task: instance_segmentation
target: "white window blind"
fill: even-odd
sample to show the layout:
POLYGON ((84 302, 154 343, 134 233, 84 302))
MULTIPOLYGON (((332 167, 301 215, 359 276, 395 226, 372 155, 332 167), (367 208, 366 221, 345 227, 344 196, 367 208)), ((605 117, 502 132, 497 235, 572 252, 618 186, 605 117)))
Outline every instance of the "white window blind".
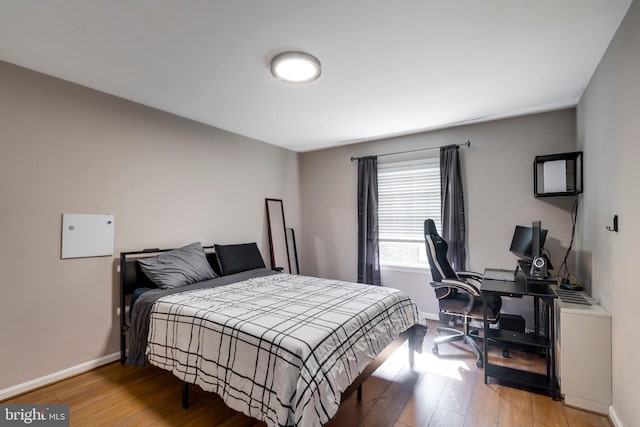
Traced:
POLYGON ((439 158, 425 160, 396 163, 380 164, 378 170, 378 206, 380 257, 381 264, 423 267, 427 266, 423 229, 425 219, 430 218, 434 220, 439 230, 441 220, 440 179, 439 158))

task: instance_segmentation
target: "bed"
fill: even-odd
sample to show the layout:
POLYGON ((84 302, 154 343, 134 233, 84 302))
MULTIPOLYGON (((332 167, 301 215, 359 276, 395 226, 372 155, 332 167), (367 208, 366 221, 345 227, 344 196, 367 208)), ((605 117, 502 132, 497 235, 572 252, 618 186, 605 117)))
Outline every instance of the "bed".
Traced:
POLYGON ((413 301, 402 292, 394 289, 278 272, 266 269, 255 243, 202 248, 198 242, 187 246, 199 260, 187 259, 188 269, 200 262, 204 272, 184 272, 169 262, 169 283, 178 275, 182 285, 166 287, 154 274, 167 270, 167 264, 157 260, 182 250, 148 250, 121 253, 121 362, 142 367, 146 362, 170 371, 186 384, 196 384, 205 390, 218 393, 228 406, 273 426, 317 426, 328 422, 337 411, 343 396, 362 383, 385 349, 408 338, 411 358, 414 350, 419 350, 426 328, 413 301), (132 309, 125 311, 128 301, 132 309), (156 271, 149 271, 149 262, 156 271))

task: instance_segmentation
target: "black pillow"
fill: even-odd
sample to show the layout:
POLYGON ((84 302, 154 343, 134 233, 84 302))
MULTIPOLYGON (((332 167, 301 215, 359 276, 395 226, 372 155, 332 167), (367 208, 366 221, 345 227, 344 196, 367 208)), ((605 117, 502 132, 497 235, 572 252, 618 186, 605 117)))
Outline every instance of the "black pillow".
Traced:
POLYGON ((243 244, 223 245, 214 245, 221 271, 223 275, 228 275, 258 268, 265 268, 265 264, 256 243, 247 243, 243 244))

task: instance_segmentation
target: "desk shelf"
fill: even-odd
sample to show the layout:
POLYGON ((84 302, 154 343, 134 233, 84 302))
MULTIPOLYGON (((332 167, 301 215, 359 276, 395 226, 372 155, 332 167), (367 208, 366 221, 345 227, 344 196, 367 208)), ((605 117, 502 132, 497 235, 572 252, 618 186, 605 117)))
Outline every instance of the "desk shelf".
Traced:
POLYGON ((499 365, 487 364, 485 371, 486 375, 508 383, 516 384, 522 386, 526 386, 549 392, 553 392, 555 388, 554 382, 551 376, 502 366, 499 365))
POLYGON ((539 348, 551 348, 552 343, 549 339, 533 334, 503 330, 490 330, 488 335, 490 340, 498 341, 504 343, 523 345, 539 348))

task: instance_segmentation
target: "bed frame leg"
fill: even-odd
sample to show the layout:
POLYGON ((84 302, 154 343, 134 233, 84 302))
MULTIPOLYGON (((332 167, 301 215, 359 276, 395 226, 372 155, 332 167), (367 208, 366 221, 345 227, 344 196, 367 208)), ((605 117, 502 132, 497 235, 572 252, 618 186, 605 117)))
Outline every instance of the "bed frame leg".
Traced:
POLYGON ((357 389, 357 401, 360 402, 362 401, 362 385, 359 385, 357 389))
POLYGON ((409 333, 408 338, 408 350, 409 364, 410 367, 413 371, 414 365, 414 354, 416 347, 416 327, 415 325, 407 332, 409 333))
POLYGON ((120 361, 122 365, 126 364, 127 355, 126 352, 126 346, 127 342, 126 337, 127 331, 125 327, 121 326, 120 347, 120 361))
POLYGON ((189 405, 189 385, 187 382, 183 382, 182 399, 182 406, 184 409, 188 409, 189 405))
POLYGON ((415 368, 414 367, 415 359, 415 352, 421 349, 418 347, 422 345, 423 339, 427 332, 428 327, 425 325, 421 325, 417 324, 410 328, 408 337, 409 359, 409 364, 411 369, 415 368))
POLYGON ((126 363, 126 359, 125 348, 124 349, 125 343, 125 339, 123 334, 121 337, 121 342, 120 347, 121 345, 120 356, 120 363, 124 365, 126 363))

